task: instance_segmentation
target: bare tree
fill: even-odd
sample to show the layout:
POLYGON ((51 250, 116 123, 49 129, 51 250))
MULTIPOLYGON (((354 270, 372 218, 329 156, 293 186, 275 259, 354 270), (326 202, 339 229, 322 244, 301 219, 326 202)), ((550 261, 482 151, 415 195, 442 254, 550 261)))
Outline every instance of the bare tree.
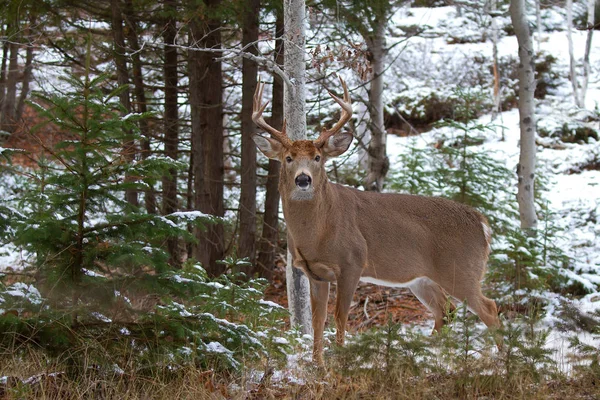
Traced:
POLYGON ((585 108, 585 100, 587 93, 590 71, 590 61, 589 63, 595 20, 595 0, 588 0, 587 5, 587 27, 588 32, 586 40, 585 52, 583 58, 583 73, 581 79, 581 85, 579 85, 579 79, 577 71, 577 61, 574 55, 574 50, 572 34, 573 26, 573 0, 567 0, 567 34, 569 50, 570 70, 570 78, 572 86, 575 103, 578 107, 585 108))
MULTIPOLYGON (((262 235, 259 245, 259 252, 257 260, 257 265, 260 275, 271 281, 277 247, 277 243, 279 234, 278 227, 280 194, 278 188, 280 168, 280 162, 269 158, 267 174, 265 201, 263 219, 262 235)), ((282 129, 283 119, 283 99, 284 83, 281 77, 277 74, 273 74, 273 86, 272 105, 270 125, 278 129, 282 129)), ((276 12, 275 35, 276 39, 274 59, 278 65, 283 65, 284 56, 283 25, 283 12, 279 7, 276 12)))
POLYGON ((521 228, 533 234, 537 226, 537 219, 534 200, 535 167, 536 153, 535 141, 536 131, 534 94, 536 83, 535 78, 533 45, 529 28, 526 17, 525 0, 511 0, 510 9, 511 18, 518 42, 519 50, 519 64, 518 68, 519 86, 520 143, 520 155, 517 167, 518 187, 518 200, 521 224, 521 228))
MULTIPOLYGON (((123 19, 121 9, 121 0, 111 0, 110 4, 111 12, 111 22, 114 46, 113 55, 117 72, 117 82, 119 86, 129 85, 129 72, 127 64, 126 53, 125 38, 123 26, 123 19)), ((131 137, 131 132, 128 132, 128 137, 123 144, 123 153, 125 161, 130 163, 134 160, 136 153, 135 141, 131 137)), ((130 91, 128 87, 119 93, 119 98, 125 113, 131 113, 130 91)), ((125 198, 127 202, 134 206, 138 206, 138 196, 137 191, 130 188, 126 188, 125 193, 125 198)), ((126 176, 124 180, 128 183, 134 182, 131 176, 126 176)))
MULTIPOLYGON (((163 34, 163 39, 165 44, 164 51, 164 73, 165 95, 164 126, 164 135, 165 155, 175 161, 178 157, 179 127, 178 104, 178 74, 177 70, 178 62, 178 48, 172 45, 176 42, 177 29, 175 16, 177 8, 177 0, 165 0, 163 4, 163 10, 167 16, 166 23, 163 34)), ((174 212, 178 209, 177 187, 177 170, 173 168, 168 172, 170 173, 162 178, 163 192, 163 214, 170 214, 174 212)), ((177 239, 170 239, 167 244, 172 264, 177 265, 180 261, 177 239)))
MULTIPOLYGON (((284 117, 288 127, 288 134, 291 140, 307 140, 306 125, 305 100, 306 96, 305 87, 306 80, 305 63, 305 0, 284 0, 284 37, 285 41, 284 70, 294 86, 286 85, 284 89, 284 117)), ((291 324, 300 328, 303 333, 312 333, 311 319, 310 286, 308 279, 299 269, 292 266, 292 256, 288 249, 287 265, 286 272, 288 299, 291 316, 291 324)), ((288 232, 288 244, 290 241, 288 232)))
MULTIPOLYGON (((141 49, 138 38, 138 22, 134 12, 133 0, 126 0, 123 9, 123 14, 127 29, 125 30, 128 44, 131 50, 132 78, 134 86, 135 106, 138 113, 145 113, 148 111, 142 67, 141 57, 140 55, 141 49)), ((151 155, 150 143, 151 139, 150 127, 147 118, 142 118, 139 122, 140 132, 142 137, 140 145, 141 149, 141 156, 144 160, 151 155)), ((144 194, 144 204, 147 212, 151 214, 156 214, 156 198, 154 190, 151 186, 144 194)))
MULTIPOLYGON (((242 62, 242 103, 241 126, 241 187, 239 211, 240 228, 238 256, 249 259, 251 265, 244 271, 248 274, 255 273, 256 237, 256 188, 257 184, 256 165, 256 149, 252 138, 256 128, 252 120, 253 97, 257 82, 257 64, 248 58, 244 58, 242 62)), ((248 0, 244 5, 242 44, 250 54, 258 55, 258 50, 255 44, 258 40, 260 0, 248 0)))
POLYGON ((385 37, 388 21, 396 8, 405 2, 401 0, 374 0, 367 2, 356 0, 343 1, 343 7, 339 6, 338 1, 326 0, 323 2, 339 16, 343 18, 348 27, 361 35, 365 42, 372 71, 368 93, 368 100, 367 105, 370 118, 368 125, 370 133, 370 139, 368 149, 367 175, 364 184, 364 190, 379 191, 383 189, 384 180, 389 168, 389 160, 386 153, 386 132, 384 122, 384 107, 383 98, 384 84, 385 58, 388 52, 385 37))
POLYGON ((570 78, 572 86, 575 102, 577 106, 581 107, 577 75, 576 65, 576 61, 574 55, 574 51, 572 35, 573 23, 573 16, 572 14, 573 4, 572 0, 567 0, 567 34, 569 54, 570 66, 570 78))
MULTIPOLYGON (((215 52, 201 52, 199 60, 199 70, 201 74, 200 87, 200 116, 201 142, 195 145, 201 145, 203 153, 204 177, 195 176, 195 179, 204 179, 203 192, 196 194, 196 208, 205 213, 221 217, 224 215, 223 193, 224 187, 223 178, 224 174, 223 93, 222 64, 218 59, 219 51, 222 47, 221 28, 222 23, 218 15, 218 9, 221 4, 221 0, 205 0, 206 15, 201 22, 201 34, 198 47, 211 49, 215 52)), ((222 224, 212 224, 207 227, 206 231, 201 236, 197 256, 210 275, 215 276, 222 274, 225 270, 225 266, 216 262, 223 258, 224 250, 224 230, 222 224)))
POLYGON ((492 121, 496 118, 498 113, 500 110, 501 95, 500 88, 500 80, 498 68, 498 32, 499 30, 497 20, 497 0, 491 0, 491 10, 490 12, 492 20, 491 22, 493 54, 493 73, 494 79, 493 94, 493 98, 494 106, 492 110, 492 121))
POLYGON ((585 52, 583 60, 583 72, 582 85, 580 95, 580 101, 581 107, 585 107, 585 100, 587 92, 588 85, 590 73, 590 56, 593 34, 595 26, 595 10, 596 0, 588 0, 588 5, 587 9, 588 13, 587 22, 587 28, 588 32, 587 34, 585 52))

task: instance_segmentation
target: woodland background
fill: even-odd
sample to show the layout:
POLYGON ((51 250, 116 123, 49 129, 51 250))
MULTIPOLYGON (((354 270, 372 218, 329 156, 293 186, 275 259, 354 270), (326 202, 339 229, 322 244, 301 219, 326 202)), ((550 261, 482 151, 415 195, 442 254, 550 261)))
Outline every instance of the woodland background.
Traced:
POLYGON ((347 81, 356 113, 350 124, 356 139, 348 154, 327 164, 330 180, 363 189, 443 196, 475 206, 490 219, 494 233, 493 251, 484 287, 501 308, 507 352, 499 354, 481 325, 460 308, 446 332, 430 337, 426 310, 406 291, 363 285, 355 295, 348 346, 340 350, 330 343, 325 370, 313 370, 308 359, 311 338, 289 326, 284 280, 286 241, 277 188, 279 163, 259 156, 250 137, 256 129, 249 116, 258 76, 267 86, 269 124, 279 127, 283 119, 283 82, 276 66, 283 66, 283 11, 281 2, 196 0, 29 1, 2 1, 2 63, 0 71, 0 355, 0 397, 241 398, 389 397, 474 398, 478 396, 544 398, 595 397, 599 385, 600 185, 599 107, 600 95, 600 48, 594 35, 600 10, 597 1, 526 1, 535 52, 537 138, 536 213, 539 221, 535 235, 521 229, 516 198, 516 167, 519 155, 518 48, 506 1, 307 1, 307 120, 309 137, 338 120, 339 110, 326 91, 340 92, 338 74, 347 81), (382 71, 382 91, 374 90, 374 71, 382 71))

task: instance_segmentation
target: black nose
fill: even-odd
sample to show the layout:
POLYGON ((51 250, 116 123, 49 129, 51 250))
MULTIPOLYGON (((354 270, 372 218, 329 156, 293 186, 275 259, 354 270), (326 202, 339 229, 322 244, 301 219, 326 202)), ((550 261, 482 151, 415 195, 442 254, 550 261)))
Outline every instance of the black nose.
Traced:
POLYGON ((312 180, 311 177, 303 173, 302 173, 296 177, 295 182, 298 187, 302 188, 306 188, 310 185, 312 180))

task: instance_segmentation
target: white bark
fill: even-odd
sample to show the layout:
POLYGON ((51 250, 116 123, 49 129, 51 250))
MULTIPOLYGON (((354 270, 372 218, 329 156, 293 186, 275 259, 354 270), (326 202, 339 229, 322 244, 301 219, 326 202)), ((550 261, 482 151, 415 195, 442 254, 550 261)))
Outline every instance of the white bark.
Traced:
POLYGON ((492 35, 493 57, 493 73, 494 77, 493 98, 494 106, 492 110, 492 121, 496 119, 497 115, 500 110, 500 104, 501 100, 500 91, 500 84, 498 66, 498 31, 499 31, 496 14, 497 10, 497 0, 491 0, 491 12, 492 18, 491 25, 492 35))
POLYGON ((386 133, 384 123, 384 108, 383 95, 386 46, 385 41, 385 35, 386 21, 381 21, 373 33, 372 37, 365 38, 368 49, 372 56, 373 77, 370 85, 369 96, 369 112, 371 116, 370 130, 371 132, 371 139, 369 147, 368 173, 365 182, 365 190, 381 191, 383 187, 383 182, 389 166, 389 161, 386 154, 386 133))
POLYGON ((535 0, 536 12, 537 35, 537 51, 539 54, 540 50, 540 46, 542 39, 542 26, 541 11, 540 0, 535 0))
MULTIPOLYGON (((307 139, 306 128, 305 96, 306 98, 305 83, 305 22, 305 0, 284 0, 284 70, 292 86, 286 84, 284 90, 284 118, 287 122, 287 134, 293 140, 307 139)), ((286 273, 289 309, 291 314, 291 324, 300 328, 303 333, 312 333, 312 318, 310 302, 310 287, 308 279, 300 270, 292 266, 292 257, 288 250, 286 273)))
POLYGON ((572 85, 573 92, 575 103, 578 107, 583 107, 580 103, 580 98, 579 94, 578 81, 576 69, 576 61, 574 55, 574 50, 572 37, 573 21, 572 11, 573 5, 573 0, 567 0, 567 34, 569 54, 570 66, 570 78, 572 85))
POLYGON ((534 195, 535 166, 536 154, 535 142, 536 130, 534 94, 535 88, 535 76, 532 39, 526 17, 524 0, 511 0, 510 11, 512 21, 518 42, 519 50, 519 65, 518 69, 519 83, 520 144, 520 155, 517 167, 518 187, 517 199, 519 206, 521 228, 530 233, 534 233, 537 226, 537 218, 535 210, 534 195))
POLYGON ((583 62, 583 75, 580 95, 579 102, 581 107, 585 108, 585 101, 588 85, 590 73, 590 64, 589 60, 591 49, 592 39, 594 30, 595 20, 595 6, 596 0, 588 0, 588 13, 587 26, 588 32, 586 42, 585 52, 583 62))
POLYGON ((357 119, 358 123, 356 128, 356 132, 355 136, 360 142, 358 150, 358 158, 359 168, 363 171, 368 171, 368 154, 367 150, 371 137, 370 132, 368 129, 368 109, 366 105, 363 101, 357 102, 357 119))

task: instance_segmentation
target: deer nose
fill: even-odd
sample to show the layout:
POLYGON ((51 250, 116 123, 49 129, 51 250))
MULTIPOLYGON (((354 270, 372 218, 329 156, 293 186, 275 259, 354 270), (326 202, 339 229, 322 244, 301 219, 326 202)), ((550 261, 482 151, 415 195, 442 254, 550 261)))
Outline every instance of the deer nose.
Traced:
POLYGON ((302 189, 306 189, 311 183, 312 180, 310 176, 306 174, 302 173, 296 177, 295 181, 296 185, 302 189))

